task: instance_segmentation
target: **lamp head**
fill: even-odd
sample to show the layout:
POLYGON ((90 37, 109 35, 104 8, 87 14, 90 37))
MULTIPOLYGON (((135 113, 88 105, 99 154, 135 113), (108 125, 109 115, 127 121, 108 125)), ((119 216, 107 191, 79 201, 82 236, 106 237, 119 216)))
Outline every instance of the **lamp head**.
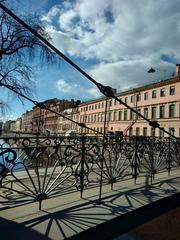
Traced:
POLYGON ((148 71, 148 73, 152 73, 156 72, 156 70, 152 68, 151 67, 148 71))

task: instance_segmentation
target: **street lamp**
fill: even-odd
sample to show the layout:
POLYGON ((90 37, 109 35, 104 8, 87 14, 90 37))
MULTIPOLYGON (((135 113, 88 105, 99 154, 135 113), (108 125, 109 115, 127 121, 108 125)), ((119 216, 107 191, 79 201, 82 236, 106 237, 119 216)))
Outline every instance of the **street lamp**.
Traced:
MULTIPOLYGON (((164 79, 168 77, 169 73, 167 76, 167 69, 161 69, 157 68, 155 69, 151 67, 147 72, 148 73, 153 73, 158 72, 159 73, 163 73, 164 77, 163 76, 164 79)), ((173 74, 172 75, 173 77, 173 74)))
POLYGON ((151 67, 148 71, 148 73, 153 73, 157 71, 151 67))

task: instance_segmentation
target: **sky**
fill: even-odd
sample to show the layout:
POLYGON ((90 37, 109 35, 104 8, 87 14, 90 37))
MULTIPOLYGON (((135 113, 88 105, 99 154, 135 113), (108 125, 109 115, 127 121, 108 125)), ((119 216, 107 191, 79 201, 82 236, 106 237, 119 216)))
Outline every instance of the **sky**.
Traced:
MULTIPOLYGON (((82 0, 42 0, 37 2, 37 0, 11 0, 10 5, 16 8, 16 14, 22 14, 28 12, 38 13, 41 22, 51 37, 53 43, 61 52, 67 56, 97 81, 103 84, 116 88, 119 92, 131 88, 133 88, 170 77, 175 70, 175 64, 180 62, 180 7, 179 0, 145 0, 82 0), (152 67, 157 71, 153 74, 148 74, 147 71, 152 67)), ((74 98, 83 101, 99 97, 100 93, 95 86, 63 60, 61 58, 59 64, 51 65, 36 69, 35 81, 36 87, 33 97, 36 100, 41 101, 52 98, 69 99, 74 98)), ((26 100, 23 107, 20 102, 13 98, 12 110, 7 117, 15 118, 21 115, 24 111, 33 107, 26 100)))

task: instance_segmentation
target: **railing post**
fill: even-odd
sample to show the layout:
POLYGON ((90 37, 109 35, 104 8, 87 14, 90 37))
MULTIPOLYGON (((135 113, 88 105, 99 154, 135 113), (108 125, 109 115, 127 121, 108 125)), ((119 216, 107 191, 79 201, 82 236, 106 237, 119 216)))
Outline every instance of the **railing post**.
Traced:
MULTIPOLYGON (((103 175, 104 161, 103 163, 104 159, 104 152, 103 150, 100 160, 101 167, 100 180, 100 184, 99 188, 100 186, 99 191, 99 198, 98 202, 101 203, 102 197, 102 191, 103 179, 103 175)), ((105 144, 104 142, 103 144, 105 144)), ((103 147, 104 149, 104 146, 103 147)))
POLYGON ((83 195, 83 191, 85 186, 84 179, 85 171, 84 167, 85 163, 85 151, 86 153, 85 142, 86 138, 84 135, 81 137, 80 138, 82 142, 81 149, 81 154, 80 165, 79 163, 75 171, 75 177, 77 181, 77 189, 80 190, 80 196, 82 199, 83 195), (77 169, 80 167, 80 170, 77 169), (78 180, 79 177, 79 182, 78 180))
POLYGON ((135 136, 135 150, 134 159, 132 161, 132 175, 134 178, 134 182, 136 185, 138 173, 138 164, 139 166, 138 161, 138 145, 137 136, 135 136))
POLYGON ((171 137, 169 137, 168 140, 168 160, 167 164, 168 176, 170 176, 171 166, 171 137))
POLYGON ((85 146, 85 141, 86 139, 84 135, 83 134, 82 141, 82 151, 81 166, 80 179, 81 193, 81 199, 83 195, 84 185, 84 175, 85 171, 84 170, 85 156, 85 149, 86 151, 85 146))
POLYGON ((154 132, 152 140, 150 144, 150 168, 151 166, 150 172, 151 170, 150 174, 151 184, 152 186, 153 179, 154 181, 156 171, 155 167, 154 150, 157 148, 153 147, 156 143, 155 133, 155 129, 153 129, 154 132))
POLYGON ((154 159, 153 148, 154 138, 153 136, 152 142, 153 140, 153 144, 151 141, 150 148, 150 157, 149 155, 150 159, 149 157, 150 163, 150 168, 151 166, 150 171, 150 180, 151 186, 153 181, 154 175, 154 159))

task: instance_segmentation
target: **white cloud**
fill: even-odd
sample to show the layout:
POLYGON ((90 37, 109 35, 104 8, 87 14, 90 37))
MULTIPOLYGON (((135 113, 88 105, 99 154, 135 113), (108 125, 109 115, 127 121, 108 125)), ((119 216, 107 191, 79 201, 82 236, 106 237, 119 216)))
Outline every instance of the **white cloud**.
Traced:
POLYGON ((43 19, 47 21, 47 29, 51 36, 55 44, 60 50, 73 56, 80 57, 86 59, 96 59, 102 63, 91 66, 87 69, 94 78, 105 84, 118 88, 124 88, 139 83, 146 83, 149 78, 153 78, 146 74, 147 69, 154 65, 159 68, 161 75, 154 75, 156 79, 164 76, 164 68, 171 72, 175 69, 172 64, 165 62, 161 59, 161 55, 174 56, 175 59, 180 59, 180 46, 179 42, 180 34, 180 7, 179 0, 168 1, 160 0, 159 1, 153 0, 128 0, 124 1, 116 0, 82 0, 70 1, 51 9, 43 19), (56 23, 51 21, 56 14, 56 23), (56 9, 62 9, 58 12, 56 9))
POLYGON ((64 81, 66 80, 63 79, 61 79, 57 81, 56 86, 57 84, 57 88, 60 92, 67 93, 71 93, 73 90, 73 85, 71 85, 64 81))
POLYGON ((126 61, 122 61, 110 63, 103 63, 93 66, 93 68, 88 73, 98 81, 105 85, 108 85, 119 90, 124 90, 133 87, 139 86, 145 84, 147 84, 156 80, 162 80, 163 78, 167 78, 171 76, 172 72, 171 73, 172 64, 168 63, 164 63, 159 66, 163 70, 155 73, 157 74, 148 74, 147 72, 150 68, 150 67, 155 60, 153 62, 152 60, 147 58, 147 59, 132 60, 126 61))
POLYGON ((66 31, 67 30, 71 30, 74 25, 73 22, 73 20, 76 16, 77 18, 77 15, 75 11, 71 10, 70 10, 66 12, 64 12, 64 13, 60 15, 59 20, 60 27, 66 31))
POLYGON ((44 16, 40 19, 43 21, 47 21, 45 22, 51 23, 54 17, 59 13, 60 13, 60 9, 55 5, 56 6, 53 6, 49 12, 48 11, 47 15, 44 16))
POLYGON ((89 98, 95 98, 100 96, 100 94, 97 88, 93 87, 87 88, 80 85, 76 83, 69 83, 64 80, 64 79, 60 79, 56 81, 56 87, 59 92, 64 93, 68 95, 72 95, 73 93, 74 97, 76 94, 79 98, 83 99, 82 98, 88 99, 89 98))

